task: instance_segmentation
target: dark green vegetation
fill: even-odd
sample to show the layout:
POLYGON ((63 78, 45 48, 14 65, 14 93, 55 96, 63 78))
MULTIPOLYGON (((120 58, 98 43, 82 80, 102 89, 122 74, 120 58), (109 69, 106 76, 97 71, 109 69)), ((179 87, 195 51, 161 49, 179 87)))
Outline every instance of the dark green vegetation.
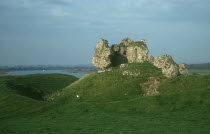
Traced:
POLYGON ((189 74, 195 74, 206 75, 210 75, 210 63, 207 63, 203 64, 195 64, 185 65, 187 68, 189 72, 189 74))
POLYGON ((46 105, 50 102, 39 101, 44 99, 44 97, 64 88, 65 87, 71 83, 79 79, 75 77, 67 75, 57 74, 32 74, 34 75, 16 76, 1 76, 0 79, 0 118, 2 118, 21 115, 21 114, 30 112, 39 107, 46 105))
MULTIPOLYGON (((6 77, 1 77, 0 82, 0 89, 1 95, 0 106, 1 110, 0 123, 0 133, 5 134, 72 134, 102 134, 109 134, 113 133, 120 134, 137 134, 141 133, 146 134, 202 134, 208 134, 210 131, 210 75, 205 75, 179 76, 179 77, 167 79, 162 75, 159 69, 148 63, 144 63, 140 64, 131 64, 127 67, 123 68, 115 67, 109 72, 91 74, 71 84, 71 81, 69 84, 64 90, 57 92, 52 96, 48 98, 54 101, 39 101, 17 94, 8 88, 7 84, 5 84, 8 78, 6 77), (161 82, 158 90, 160 95, 150 96, 143 96, 145 90, 141 85, 149 80, 151 77, 156 79, 161 82), (123 72, 127 70, 135 74, 137 69, 140 69, 140 76, 132 76, 122 75, 123 72), (79 98, 75 97, 79 94, 79 98)), ((49 90, 53 86, 47 85, 45 90, 49 90)), ((56 85, 62 85, 60 80, 56 85)), ((60 87, 58 86, 53 91, 57 90, 60 87)))
POLYGON ((137 42, 133 42, 128 45, 128 47, 131 46, 144 46, 141 48, 147 48, 146 44, 144 42, 140 41, 135 41, 137 42))
POLYGON ((35 99, 39 100, 43 100, 45 96, 51 94, 56 91, 65 87, 69 85, 69 83, 73 83, 75 81, 79 79, 75 77, 71 76, 70 78, 69 75, 53 74, 44 75, 42 74, 32 74, 34 75, 16 76, 8 76, 3 78, 7 87, 18 94, 29 97, 35 99))
POLYGON ((186 63, 186 67, 191 70, 198 70, 202 69, 206 70, 210 70, 210 63, 205 63, 203 64, 193 64, 187 65, 186 63))
POLYGON ((188 74, 195 74, 206 75, 210 75, 210 69, 191 69, 187 71, 190 73, 188 74))

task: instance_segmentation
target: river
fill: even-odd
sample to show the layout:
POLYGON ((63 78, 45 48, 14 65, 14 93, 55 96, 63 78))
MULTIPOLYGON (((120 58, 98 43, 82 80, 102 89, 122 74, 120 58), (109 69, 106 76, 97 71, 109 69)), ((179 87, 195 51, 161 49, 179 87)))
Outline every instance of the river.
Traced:
POLYGON ((10 71, 5 73, 8 75, 20 75, 35 74, 47 74, 56 73, 63 74, 72 75, 76 77, 81 78, 85 76, 86 75, 88 74, 86 73, 69 73, 64 71, 66 70, 29 70, 21 71, 23 70, 19 71, 20 70, 16 71, 10 71))

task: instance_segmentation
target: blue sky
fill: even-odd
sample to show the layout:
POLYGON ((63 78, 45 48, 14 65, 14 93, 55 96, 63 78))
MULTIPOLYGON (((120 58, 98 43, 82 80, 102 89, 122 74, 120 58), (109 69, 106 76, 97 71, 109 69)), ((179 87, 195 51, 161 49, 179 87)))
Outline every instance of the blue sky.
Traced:
POLYGON ((203 63, 210 62, 210 0, 0 0, 0 65, 36 65, 40 64, 65 65, 90 64, 94 53, 94 49, 99 39, 104 38, 108 40, 111 45, 120 42, 123 38, 128 37, 135 40, 147 39, 150 52, 149 54, 156 57, 164 54, 168 54, 172 55, 175 61, 179 63, 203 63))

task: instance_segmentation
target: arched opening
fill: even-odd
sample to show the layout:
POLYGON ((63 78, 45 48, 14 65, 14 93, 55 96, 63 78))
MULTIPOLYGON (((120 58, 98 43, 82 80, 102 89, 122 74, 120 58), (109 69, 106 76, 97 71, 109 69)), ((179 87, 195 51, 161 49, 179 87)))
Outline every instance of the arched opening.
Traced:
POLYGON ((135 48, 134 51, 135 62, 137 62, 137 48, 135 48))
POLYGON ((124 55, 126 56, 126 51, 124 51, 123 54, 124 55))

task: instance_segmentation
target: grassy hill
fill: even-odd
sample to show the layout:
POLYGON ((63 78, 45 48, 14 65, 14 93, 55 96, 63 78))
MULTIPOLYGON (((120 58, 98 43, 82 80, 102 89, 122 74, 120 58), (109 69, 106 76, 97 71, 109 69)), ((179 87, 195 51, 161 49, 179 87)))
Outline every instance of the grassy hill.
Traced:
POLYGON ((77 81, 71 85, 67 87, 62 91, 55 94, 51 98, 64 101, 94 101, 98 102, 117 101, 132 99, 132 98, 144 96, 146 91, 146 88, 152 84, 155 80, 159 82, 157 90, 159 94, 190 91, 192 90, 201 89, 210 87, 210 76, 208 75, 203 76, 199 75, 181 76, 168 79, 163 76, 160 70, 149 63, 132 63, 127 66, 122 68, 118 67, 112 68, 111 71, 106 72, 102 73, 97 73, 91 74, 77 81), (128 72, 134 75, 123 75, 124 72, 128 72), (135 74, 140 74, 136 76, 135 74), (78 99, 77 94, 79 97, 78 99))
POLYGON ((149 63, 136 63, 134 64, 130 64, 126 67, 121 68, 117 67, 112 68, 111 71, 109 71, 102 73, 97 73, 91 74, 77 81, 71 85, 67 87, 61 92, 59 92, 53 96, 51 97, 54 99, 65 101, 71 100, 78 101, 95 101, 99 102, 116 101, 125 100, 141 96, 144 94, 144 90, 140 85, 141 83, 145 83, 151 77, 153 77, 157 79, 164 79, 164 77, 159 69, 149 63), (126 75, 126 73, 130 73, 133 75, 126 75), (78 94, 79 98, 77 96, 78 94), (141 75, 136 75, 139 74, 141 75))
POLYGON ((60 74, 32 74, 34 75, 13 76, 1 76, 0 79, 0 118, 4 118, 12 116, 18 116, 24 113, 28 113, 32 111, 36 108, 51 104, 53 102, 46 102, 42 101, 46 96, 51 94, 54 92, 63 88, 77 80, 79 79, 73 76, 60 74))
MULTIPOLYGON (((139 63, 137 64, 130 64, 122 68, 118 67, 112 68, 109 72, 97 73, 88 75, 70 84, 62 90, 58 88, 52 91, 58 90, 54 94, 48 98, 51 101, 44 101, 36 100, 17 94, 16 95, 25 98, 24 102, 28 102, 27 105, 15 104, 29 112, 22 113, 17 116, 0 118, 0 133, 9 134, 39 134, 67 134, 71 133, 76 134, 119 134, 137 134, 141 133, 145 134, 149 134, 153 133, 158 134, 208 134, 210 130, 210 75, 201 76, 201 75, 181 76, 169 79, 164 77, 159 69, 148 63, 139 63), (157 87, 156 94, 147 95, 147 91, 157 87), (152 88, 148 85, 153 85, 152 88)), ((14 95, 14 92, 4 92, 4 96, 10 93, 14 95)), ((4 81, 1 87, 8 88, 4 81)), ((45 90, 50 90, 51 85, 49 84, 45 90)), ((1 99, 0 104, 7 101, 1 99)), ((10 101, 14 103, 16 99, 10 101)), ((56 84, 60 85, 61 81, 56 84)))

